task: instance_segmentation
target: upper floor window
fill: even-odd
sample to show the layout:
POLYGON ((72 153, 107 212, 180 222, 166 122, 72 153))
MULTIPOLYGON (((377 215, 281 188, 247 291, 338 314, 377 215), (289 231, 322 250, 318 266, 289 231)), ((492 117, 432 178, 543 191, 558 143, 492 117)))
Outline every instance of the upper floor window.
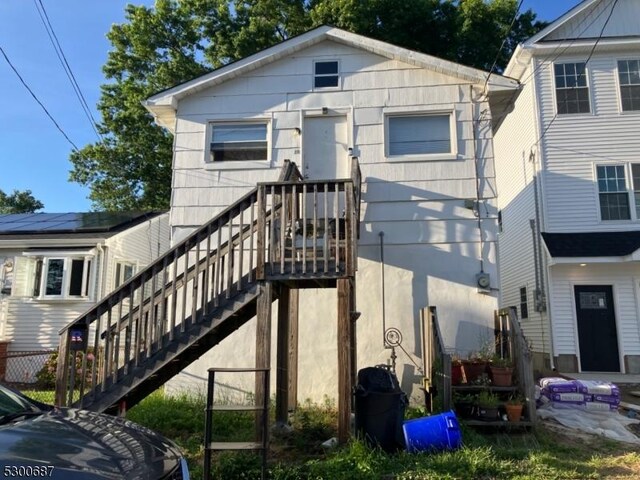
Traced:
POLYGON ((586 66, 585 62, 578 62, 576 63, 560 63, 554 65, 555 87, 557 107, 557 114, 563 114, 590 113, 589 87, 587 83, 586 66))
POLYGON ((424 114, 413 114, 391 115, 387 117, 387 153, 389 157, 421 158, 427 156, 455 155, 455 132, 453 124, 453 113, 424 114))
POLYGON ((336 59, 331 61, 314 61, 314 89, 323 88, 334 88, 339 86, 339 63, 336 59))
MULTIPOLYGON (((626 179, 625 165, 600 165, 596 167, 601 219, 604 220, 628 220, 631 218, 629 205, 629 194, 626 179)), ((637 171, 634 167, 634 176, 637 171)), ((640 180, 637 185, 640 187, 640 180)), ((640 170, 636 173, 640 174, 640 170)))
POLYGON ((620 88, 621 102, 623 111, 629 111, 640 110, 640 58, 633 60, 622 60, 618 61, 618 71, 620 88))
POLYGON ((227 122, 225 123, 211 123, 211 130, 210 155, 210 161, 216 162, 227 161, 264 161, 268 160, 267 122, 245 122, 231 123, 227 122))

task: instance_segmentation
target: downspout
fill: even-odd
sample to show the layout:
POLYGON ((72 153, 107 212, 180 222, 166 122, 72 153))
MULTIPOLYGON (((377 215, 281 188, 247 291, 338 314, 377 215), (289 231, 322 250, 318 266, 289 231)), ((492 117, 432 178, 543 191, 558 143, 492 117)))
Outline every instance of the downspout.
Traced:
POLYGON ((98 284, 96 288, 97 292, 97 297, 95 300, 96 302, 104 296, 106 292, 103 291, 103 289, 106 284, 107 255, 108 248, 102 243, 98 243, 96 247, 99 253, 100 263, 102 264, 98 273, 97 280, 98 284))
POLYGON ((483 246, 484 248, 483 237, 482 222, 480 205, 481 199, 481 188, 480 181, 479 164, 477 148, 477 132, 476 130, 481 120, 480 114, 478 120, 475 119, 476 110, 476 103, 474 102, 473 91, 473 85, 469 84, 470 95, 470 99, 472 107, 472 128, 473 142, 474 164, 475 185, 476 201, 476 206, 477 226, 479 237, 479 248, 480 274, 484 273, 483 246))
MULTIPOLYGON (((535 278, 536 288, 534 294, 534 308, 549 325, 549 354, 550 366, 552 370, 555 370, 553 338, 553 328, 548 317, 547 299, 544 276, 544 269, 543 265, 544 257, 541 244, 541 228, 540 199, 538 185, 538 177, 539 171, 537 167, 536 156, 532 150, 530 153, 530 160, 532 164, 534 173, 533 177, 534 197, 535 221, 531 221, 532 232, 534 243, 534 254, 535 278)), ((541 329, 543 345, 544 345, 544 327, 541 329)))

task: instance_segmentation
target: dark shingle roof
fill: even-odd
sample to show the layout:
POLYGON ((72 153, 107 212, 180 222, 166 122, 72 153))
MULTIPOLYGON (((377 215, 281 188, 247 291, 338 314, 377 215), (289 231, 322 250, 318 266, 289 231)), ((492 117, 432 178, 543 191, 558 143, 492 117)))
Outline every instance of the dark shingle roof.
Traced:
POLYGON ((101 234, 118 232, 158 215, 162 212, 87 212, 85 213, 36 213, 14 214, 0 214, 0 236, 33 235, 69 234, 101 234))
POLYGON ((569 233, 542 233, 544 241, 552 257, 599 257, 622 256, 630 255, 640 248, 640 231, 626 231, 624 232, 591 232, 569 233))

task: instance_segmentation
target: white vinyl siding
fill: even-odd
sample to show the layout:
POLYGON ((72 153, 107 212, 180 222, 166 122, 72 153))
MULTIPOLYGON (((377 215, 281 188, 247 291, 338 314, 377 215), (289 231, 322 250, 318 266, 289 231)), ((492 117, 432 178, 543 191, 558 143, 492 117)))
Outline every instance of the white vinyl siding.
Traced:
POLYGON ((552 278, 553 288, 551 292, 551 299, 553 314, 555 355, 569 354, 578 354, 577 326, 575 314, 575 299, 573 291, 575 285, 612 285, 618 338, 621 355, 640 355, 640 325, 638 321, 638 308, 635 285, 638 281, 636 266, 629 264, 608 264, 589 264, 584 267, 577 265, 556 265, 550 268, 552 278))
MULTIPOLYGON (((555 115, 553 78, 544 67, 539 68, 536 77, 540 103, 541 126, 543 130, 552 122, 539 145, 544 163, 545 218, 547 231, 559 232, 600 231, 620 230, 620 222, 602 221, 600 215, 598 190, 594 164, 627 164, 639 161, 640 143, 640 114, 621 114, 617 73, 617 56, 610 54, 600 54, 596 51, 589 63, 591 78, 592 115, 575 116, 555 115)), ((640 230, 640 223, 625 222, 625 228, 640 230)))
MULTIPOLYGON (((535 113, 534 103, 535 95, 533 81, 527 81, 515 102, 514 110, 507 115, 495 136, 496 168, 499 207, 502 212, 503 232, 499 234, 500 307, 518 307, 521 302, 520 288, 526 286, 529 298, 533 298, 535 282, 533 240, 529 221, 535 219, 534 176, 539 175, 540 159, 536 150, 535 163, 530 155, 537 136, 534 119, 535 113)), ((550 352, 550 331, 547 314, 535 311, 531 302, 527 320, 521 323, 522 329, 535 352, 550 352)), ((528 70, 523 77, 530 76, 528 70)))

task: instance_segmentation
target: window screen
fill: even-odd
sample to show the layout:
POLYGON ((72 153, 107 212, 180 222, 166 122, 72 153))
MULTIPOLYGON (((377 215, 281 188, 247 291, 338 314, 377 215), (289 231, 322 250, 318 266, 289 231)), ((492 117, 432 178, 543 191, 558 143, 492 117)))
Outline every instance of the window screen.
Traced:
POLYGON ((215 162, 222 161, 246 161, 267 160, 267 123, 243 123, 241 124, 212 124, 211 131, 212 131, 210 148, 211 156, 211 160, 215 162))
POLYGON ((389 117, 388 128, 388 151, 390 156, 448 153, 452 151, 451 141, 450 114, 442 115, 425 115, 395 116, 389 117))

